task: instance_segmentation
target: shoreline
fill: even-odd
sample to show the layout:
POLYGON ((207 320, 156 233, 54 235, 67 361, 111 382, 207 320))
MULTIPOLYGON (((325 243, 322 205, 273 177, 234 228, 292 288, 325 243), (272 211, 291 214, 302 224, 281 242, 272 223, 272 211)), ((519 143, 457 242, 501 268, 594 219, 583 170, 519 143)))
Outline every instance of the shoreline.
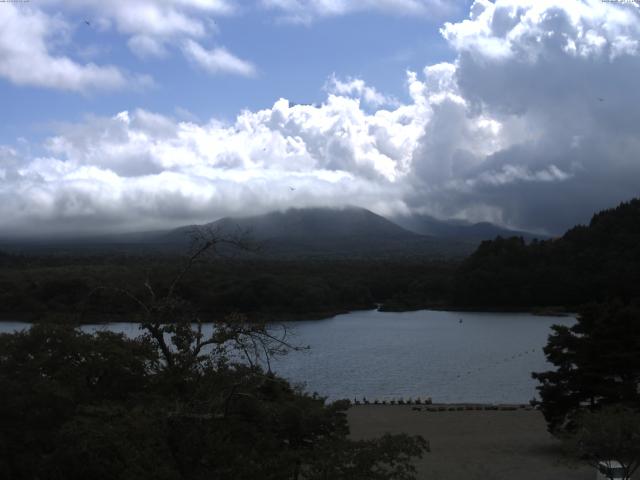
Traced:
POLYGON ((350 404, 349 408, 369 407, 374 408, 397 407, 409 407, 414 411, 419 411, 435 413, 438 412, 452 412, 493 411, 529 411, 538 410, 537 407, 524 403, 477 402, 449 402, 427 403, 423 402, 417 403, 414 401, 392 401, 379 402, 357 401, 350 404))
POLYGON ((570 311, 562 307, 524 307, 520 308, 502 307, 472 307, 449 305, 430 305, 425 307, 400 309, 390 308, 385 308, 383 303, 377 311, 388 313, 397 313, 426 310, 431 311, 441 311, 455 313, 505 313, 528 314, 544 317, 569 317, 578 315, 575 311, 570 311))
MULTIPOLYGON (((403 313, 407 312, 430 311, 457 313, 488 313, 503 314, 507 313, 520 314, 526 314, 543 317, 560 318, 574 317, 578 314, 573 312, 533 308, 529 310, 500 308, 478 308, 447 306, 430 306, 425 308, 405 309, 401 310, 393 309, 385 309, 383 303, 379 307, 370 309, 340 309, 317 312, 297 313, 288 312, 284 313, 250 313, 246 314, 249 319, 267 323, 279 323, 311 321, 320 321, 355 312, 403 313)), ((83 325, 119 323, 137 323, 130 318, 137 314, 113 314, 109 313, 85 315, 86 321, 78 322, 71 322, 78 314, 74 312, 49 314, 51 318, 47 319, 36 313, 15 312, 17 313, 0 313, 0 323, 16 322, 25 323, 76 323, 83 325)), ((215 313, 203 314, 203 323, 215 323, 229 314, 215 313)))

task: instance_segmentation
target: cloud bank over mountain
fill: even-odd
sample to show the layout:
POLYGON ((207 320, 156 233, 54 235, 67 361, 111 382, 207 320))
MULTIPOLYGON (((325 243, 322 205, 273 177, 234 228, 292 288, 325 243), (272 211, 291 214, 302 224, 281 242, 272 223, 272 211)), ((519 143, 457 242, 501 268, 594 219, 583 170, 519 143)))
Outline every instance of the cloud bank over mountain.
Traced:
MULTIPOLYGON (((640 14, 637 5, 571 0, 476 0, 466 20, 442 25, 441 33, 455 52, 455 61, 426 66, 422 72, 407 72, 408 101, 388 97, 360 79, 333 77, 326 82, 327 98, 321 105, 295 105, 281 98, 269 109, 242 112, 230 124, 215 119, 199 123, 179 120, 141 109, 118 112, 109 117, 89 117, 81 123, 60 125, 42 145, 0 146, 0 217, 8 229, 24 233, 108 229, 131 230, 211 220, 224 215, 255 214, 278 208, 346 204, 362 206, 387 215, 412 212, 477 221, 486 220, 510 227, 556 233, 578 221, 585 221, 592 212, 638 194, 640 186, 639 92, 635 85, 640 77, 640 14)), ((194 57, 208 60, 199 66, 215 69, 216 51, 198 47, 196 21, 185 41, 194 57)), ((117 27, 130 33, 133 42, 141 35, 164 38, 161 34, 111 18, 117 27)), ((0 38, 0 75, 11 69, 11 51, 0 38)), ((225 57, 237 74, 253 75, 252 65, 225 57)), ((101 71, 107 86, 118 84, 121 70, 113 66, 112 77, 101 71)), ((66 69, 81 78, 91 78, 87 65, 66 69)), ((176 18, 168 33, 188 24, 188 19, 176 18)), ((232 5, 219 2, 221 10, 232 5)))

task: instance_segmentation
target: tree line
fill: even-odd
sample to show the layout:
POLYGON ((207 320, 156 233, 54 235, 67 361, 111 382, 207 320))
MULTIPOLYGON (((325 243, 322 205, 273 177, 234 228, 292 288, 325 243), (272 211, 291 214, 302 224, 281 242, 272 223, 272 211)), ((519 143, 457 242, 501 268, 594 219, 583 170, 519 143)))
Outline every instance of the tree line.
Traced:
MULTIPOLYGON (((249 316, 278 319, 320 318, 344 311, 375 308, 376 304, 384 304, 390 309, 420 308, 426 305, 445 305, 449 300, 450 286, 455 264, 443 261, 365 260, 300 260, 294 261, 221 258, 212 263, 195 264, 189 276, 178 286, 179 293, 207 318, 217 318, 233 312, 241 312, 249 316)), ((25 316, 36 319, 53 318, 81 312, 87 321, 105 316, 125 318, 138 307, 129 300, 120 298, 107 288, 95 293, 99 286, 130 285, 135 292, 141 293, 146 278, 152 278, 160 291, 167 287, 185 259, 180 256, 145 257, 136 256, 88 257, 43 257, 4 255, 4 264, 0 270, 0 313, 8 317, 25 316)))

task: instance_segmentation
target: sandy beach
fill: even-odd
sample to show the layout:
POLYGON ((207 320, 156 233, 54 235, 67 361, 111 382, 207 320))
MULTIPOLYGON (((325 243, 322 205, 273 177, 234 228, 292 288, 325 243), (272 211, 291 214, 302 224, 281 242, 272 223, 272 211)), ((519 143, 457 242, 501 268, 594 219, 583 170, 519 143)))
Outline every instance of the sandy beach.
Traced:
POLYGON ((543 416, 539 411, 521 409, 509 411, 428 411, 422 406, 419 412, 413 406, 359 405, 351 408, 348 413, 353 438, 362 439, 392 433, 420 434, 430 442, 431 452, 417 462, 419 479, 430 480, 515 480, 593 480, 596 472, 591 467, 580 464, 570 463, 561 453, 558 442, 547 432, 543 416))

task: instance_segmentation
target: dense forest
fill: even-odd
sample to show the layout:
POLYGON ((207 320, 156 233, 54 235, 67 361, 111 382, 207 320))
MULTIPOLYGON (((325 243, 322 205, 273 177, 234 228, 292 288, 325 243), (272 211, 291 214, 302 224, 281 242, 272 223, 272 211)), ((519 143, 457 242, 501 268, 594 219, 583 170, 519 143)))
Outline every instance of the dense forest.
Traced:
POLYGON ((521 238, 498 239, 483 242, 479 247, 456 271, 452 303, 459 306, 521 308, 536 306, 559 306, 574 307, 587 303, 618 299, 624 302, 640 297, 640 199, 635 199, 608 210, 595 214, 588 226, 577 226, 569 230, 560 238, 542 241, 533 241, 528 244, 521 238))
MULTIPOLYGON (((242 312, 252 317, 288 319, 317 318, 348 310, 375 308, 376 304, 384 304, 391 308, 419 307, 423 305, 445 305, 448 301, 455 264, 443 261, 375 260, 303 260, 295 261, 218 259, 197 263, 179 287, 179 295, 197 308, 205 317, 216 318, 232 312, 242 312)), ((137 311, 137 305, 117 290, 124 284, 139 293, 145 290, 145 282, 149 281, 159 290, 166 289, 171 280, 184 264, 185 258, 178 256, 146 257, 140 256, 40 257, 13 255, 0 256, 0 314, 7 318, 54 318, 71 314, 83 315, 82 321, 100 320, 102 316, 113 319, 137 311)))

